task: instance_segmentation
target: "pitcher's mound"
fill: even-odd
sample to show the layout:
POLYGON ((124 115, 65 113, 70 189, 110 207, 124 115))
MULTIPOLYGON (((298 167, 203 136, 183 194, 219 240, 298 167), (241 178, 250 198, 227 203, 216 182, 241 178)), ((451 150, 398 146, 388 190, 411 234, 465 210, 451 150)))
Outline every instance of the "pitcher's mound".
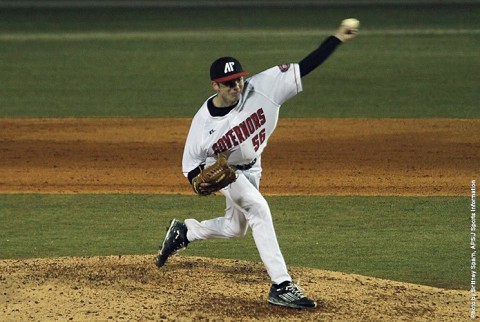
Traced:
POLYGON ((313 269, 291 268, 292 278, 305 289, 305 293, 318 301, 318 308, 311 310, 286 309, 268 304, 266 298, 270 283, 262 264, 243 261, 179 256, 171 258, 164 268, 158 269, 153 262, 153 256, 110 256, 104 257, 66 258, 0 261, 0 277, 2 288, 0 293, 1 315, 5 321, 50 321, 55 320, 70 321, 148 321, 241 321, 257 320, 266 321, 390 321, 395 320, 450 321, 467 320, 470 312, 469 292, 449 290, 313 269))

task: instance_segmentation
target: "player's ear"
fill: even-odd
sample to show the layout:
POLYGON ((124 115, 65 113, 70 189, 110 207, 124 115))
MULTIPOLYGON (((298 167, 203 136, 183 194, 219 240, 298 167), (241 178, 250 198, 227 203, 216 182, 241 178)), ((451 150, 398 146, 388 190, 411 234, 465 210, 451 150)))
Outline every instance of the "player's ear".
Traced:
POLYGON ((211 84, 213 89, 218 92, 220 89, 220 87, 218 83, 214 81, 212 81, 211 84))

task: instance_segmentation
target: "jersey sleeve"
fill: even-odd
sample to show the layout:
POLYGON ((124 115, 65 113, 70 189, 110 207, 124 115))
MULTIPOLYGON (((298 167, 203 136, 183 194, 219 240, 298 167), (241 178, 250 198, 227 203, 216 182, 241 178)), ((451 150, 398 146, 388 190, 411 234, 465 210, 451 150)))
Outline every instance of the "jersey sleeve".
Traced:
POLYGON ((202 164, 204 164, 207 157, 207 152, 202 149, 203 143, 202 145, 203 136, 201 135, 201 131, 203 126, 201 118, 195 117, 192 122, 187 138, 184 150, 182 162, 182 171, 185 177, 188 177, 188 173, 196 168, 202 164))
POLYGON ((247 81, 253 86, 255 91, 262 94, 267 97, 275 103, 280 106, 286 101, 302 91, 302 85, 299 64, 283 64, 271 68, 253 76, 247 81))

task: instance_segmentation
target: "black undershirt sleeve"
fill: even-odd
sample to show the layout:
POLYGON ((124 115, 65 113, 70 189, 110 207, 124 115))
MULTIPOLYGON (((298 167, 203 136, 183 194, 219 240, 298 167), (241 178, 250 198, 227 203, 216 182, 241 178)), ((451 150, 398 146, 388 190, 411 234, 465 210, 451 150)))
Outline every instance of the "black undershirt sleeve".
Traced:
POLYGON ((319 47, 299 62, 301 77, 305 76, 323 63, 334 51, 342 42, 334 36, 331 36, 324 40, 324 41, 319 47))
POLYGON ((191 185, 193 179, 203 170, 204 166, 202 165, 201 165, 197 167, 196 168, 189 172, 187 177, 191 185))

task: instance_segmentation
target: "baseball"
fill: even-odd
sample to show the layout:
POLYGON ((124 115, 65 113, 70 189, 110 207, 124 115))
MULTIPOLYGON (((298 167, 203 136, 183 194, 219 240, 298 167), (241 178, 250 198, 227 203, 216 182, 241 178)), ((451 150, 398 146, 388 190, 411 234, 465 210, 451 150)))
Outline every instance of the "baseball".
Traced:
POLYGON ((342 21, 342 25, 350 29, 358 29, 360 25, 360 21, 354 18, 349 18, 342 21))

